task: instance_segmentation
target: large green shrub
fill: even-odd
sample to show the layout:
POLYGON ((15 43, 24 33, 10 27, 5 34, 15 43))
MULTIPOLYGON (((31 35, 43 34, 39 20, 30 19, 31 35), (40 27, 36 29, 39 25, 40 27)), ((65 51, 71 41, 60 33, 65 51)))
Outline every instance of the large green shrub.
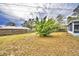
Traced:
POLYGON ((58 27, 59 25, 55 20, 51 19, 46 20, 46 16, 45 18, 41 20, 37 18, 36 19, 36 23, 35 21, 36 27, 35 26, 37 34, 39 34, 41 36, 47 36, 51 33, 58 30, 58 27))

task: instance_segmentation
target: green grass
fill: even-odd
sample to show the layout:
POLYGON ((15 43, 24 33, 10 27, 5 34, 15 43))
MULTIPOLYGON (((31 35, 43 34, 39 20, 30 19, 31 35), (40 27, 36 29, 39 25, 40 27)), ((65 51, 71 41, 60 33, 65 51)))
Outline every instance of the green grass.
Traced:
POLYGON ((59 56, 64 55, 68 56, 71 55, 76 56, 74 55, 79 55, 79 40, 78 36, 77 38, 68 34, 69 33, 63 32, 55 32, 57 33, 52 33, 50 37, 40 37, 38 36, 34 33, 30 33, 15 35, 1 36, 0 37, 0 55, 4 56, 2 55, 9 55, 20 56, 24 55, 22 56, 59 56))

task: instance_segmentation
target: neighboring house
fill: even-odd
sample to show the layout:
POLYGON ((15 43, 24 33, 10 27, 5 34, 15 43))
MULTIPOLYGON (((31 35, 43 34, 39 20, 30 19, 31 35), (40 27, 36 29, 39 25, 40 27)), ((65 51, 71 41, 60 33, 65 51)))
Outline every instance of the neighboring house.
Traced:
POLYGON ((72 19, 68 22, 67 30, 69 34, 70 33, 75 36, 77 36, 78 35, 79 37, 79 19, 77 17, 79 14, 79 5, 73 10, 73 14, 71 15, 72 19))
POLYGON ((69 22, 68 25, 67 29, 68 33, 70 33, 75 36, 79 35, 79 20, 73 20, 69 22))

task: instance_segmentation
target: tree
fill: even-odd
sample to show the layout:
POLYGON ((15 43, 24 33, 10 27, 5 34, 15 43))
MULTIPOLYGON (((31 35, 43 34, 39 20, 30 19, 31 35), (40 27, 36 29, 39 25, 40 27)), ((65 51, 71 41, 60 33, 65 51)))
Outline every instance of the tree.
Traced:
POLYGON ((77 17, 79 21, 79 14, 77 17))
POLYGON ((23 21, 25 22, 21 25, 24 27, 27 27, 27 21, 23 21))
POLYGON ((79 13, 79 5, 72 11, 74 12, 73 15, 77 15, 78 17, 79 13))
POLYGON ((69 16, 67 19, 68 23, 69 22, 73 20, 77 20, 78 18, 79 17, 75 17, 69 16))
POLYGON ((30 19, 26 21, 22 24, 23 27, 27 27, 31 29, 31 31, 34 27, 34 19, 30 19))
POLYGON ((79 5, 73 10, 73 14, 72 15, 76 17, 72 17, 71 21, 72 20, 77 20, 75 19, 79 20, 79 5))
POLYGON ((70 15, 67 19, 68 22, 70 22, 72 18, 70 15))
POLYGON ((64 19, 64 16, 60 14, 56 17, 56 18, 59 24, 59 31, 66 31, 66 23, 64 19))
POLYGON ((63 22, 63 20, 64 16, 60 14, 56 17, 57 19, 57 20, 61 25, 63 22))
POLYGON ((9 22, 5 25, 8 26, 15 26, 17 25, 13 22, 9 22))
POLYGON ((51 33, 57 30, 59 26, 57 22, 55 20, 51 19, 46 20, 46 18, 42 19, 41 21, 37 20, 36 23, 35 21, 36 27, 35 26, 37 34, 39 34, 41 36, 47 36, 51 33))

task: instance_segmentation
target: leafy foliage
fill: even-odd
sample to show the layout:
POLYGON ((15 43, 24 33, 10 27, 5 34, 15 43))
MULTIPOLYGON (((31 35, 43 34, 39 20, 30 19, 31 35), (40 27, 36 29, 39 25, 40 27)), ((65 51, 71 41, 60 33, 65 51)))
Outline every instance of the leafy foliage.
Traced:
POLYGON ((35 24, 36 24, 36 30, 37 34, 39 34, 41 36, 47 36, 51 33, 57 30, 58 28, 58 24, 55 20, 51 19, 46 20, 46 17, 44 17, 41 21, 39 18, 39 21, 37 17, 35 24))
POLYGON ((78 18, 79 17, 75 17, 69 16, 67 19, 68 23, 69 22, 73 20, 77 20, 78 18))
POLYGON ((26 21, 22 24, 24 26, 22 27, 27 27, 31 29, 31 32, 34 27, 34 19, 30 19, 26 21))
POLYGON ((56 17, 57 19, 57 20, 60 24, 64 22, 63 21, 64 16, 60 14, 56 17))
POLYGON ((5 25, 8 26, 15 26, 17 25, 13 22, 9 22, 5 25))

